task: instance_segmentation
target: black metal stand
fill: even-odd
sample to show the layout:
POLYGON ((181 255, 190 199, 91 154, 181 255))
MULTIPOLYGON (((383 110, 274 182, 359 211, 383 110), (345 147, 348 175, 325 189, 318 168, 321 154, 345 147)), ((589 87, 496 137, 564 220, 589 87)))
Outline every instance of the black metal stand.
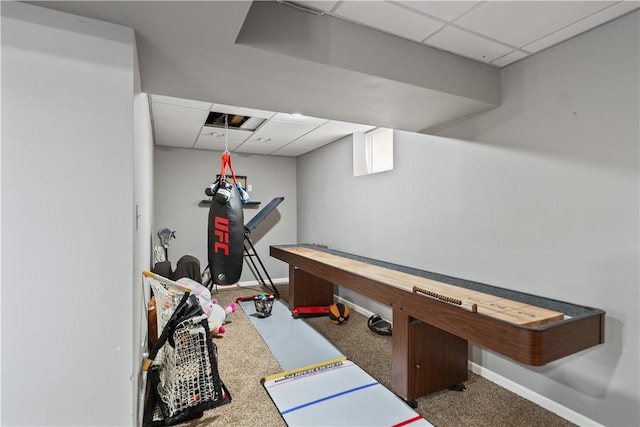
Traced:
POLYGON ((251 233, 256 227, 262 221, 284 200, 284 197, 277 197, 272 200, 248 222, 245 226, 244 251, 245 255, 244 256, 248 261, 249 267, 257 281, 262 285, 266 287, 270 287, 274 292, 276 296, 280 296, 278 292, 258 254, 251 240, 251 233), (260 270, 254 261, 254 257, 258 262, 260 270), (268 281, 268 285, 264 279, 261 270, 268 281))
POLYGON ((258 282, 263 286, 271 288, 277 297, 279 293, 268 273, 258 254, 255 249, 251 240, 249 232, 245 232, 244 245, 244 258, 249 261, 247 264, 258 282), (254 257, 258 262, 260 267, 265 276, 268 281, 268 285, 265 281, 258 267, 254 261, 254 257))

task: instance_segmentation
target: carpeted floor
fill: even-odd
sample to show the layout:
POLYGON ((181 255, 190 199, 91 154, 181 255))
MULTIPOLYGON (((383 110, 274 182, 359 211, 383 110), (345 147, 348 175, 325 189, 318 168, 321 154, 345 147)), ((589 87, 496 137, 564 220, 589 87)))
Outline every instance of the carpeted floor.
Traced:
MULTIPOLYGON (((181 425, 190 427, 203 426, 282 426, 286 425, 259 381, 266 376, 283 371, 245 313, 240 309, 228 317, 229 323, 224 337, 213 340, 218 349, 220 375, 232 396, 232 402, 205 412, 202 418, 181 425)), ((465 391, 460 392, 447 390, 419 398, 417 411, 435 426, 520 426, 561 427, 574 425, 566 420, 514 394, 481 377, 470 372, 465 391)), ((305 320, 323 334, 349 359, 353 361, 384 385, 390 388, 391 380, 391 337, 378 335, 368 330, 366 317, 352 311, 350 319, 346 324, 335 326, 326 317, 312 318, 305 320)), ((219 288, 214 296, 222 306, 234 301, 239 297, 253 295, 269 291, 262 288, 219 288)), ((288 289, 287 285, 277 285, 283 300, 287 301, 288 289)))

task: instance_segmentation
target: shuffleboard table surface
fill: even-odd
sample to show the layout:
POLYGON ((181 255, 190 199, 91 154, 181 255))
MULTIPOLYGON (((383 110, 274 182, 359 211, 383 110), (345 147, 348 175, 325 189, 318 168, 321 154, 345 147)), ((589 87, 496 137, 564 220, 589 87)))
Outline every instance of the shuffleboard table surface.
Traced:
POLYGON ((387 266, 377 265, 363 261, 330 253, 310 247, 299 246, 286 249, 291 252, 330 266, 344 270, 363 277, 376 280, 380 283, 413 293, 415 287, 428 291, 435 294, 459 301, 461 307, 470 310, 475 310, 480 314, 523 326, 535 326, 553 322, 564 319, 564 313, 553 310, 479 291, 442 282, 394 269, 387 266))

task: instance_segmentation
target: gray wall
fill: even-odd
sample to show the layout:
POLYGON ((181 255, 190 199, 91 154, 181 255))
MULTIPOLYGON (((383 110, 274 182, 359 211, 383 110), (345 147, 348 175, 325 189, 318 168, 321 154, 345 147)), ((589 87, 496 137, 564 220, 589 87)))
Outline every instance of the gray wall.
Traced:
POLYGON ((136 93, 134 100, 134 148, 133 152, 134 180, 134 197, 136 221, 134 225, 134 233, 133 248, 134 252, 133 265, 133 291, 131 304, 133 315, 133 370, 132 383, 135 408, 134 417, 140 424, 144 405, 144 393, 146 376, 142 375, 140 368, 148 350, 147 336, 148 328, 146 304, 150 296, 149 286, 145 286, 141 272, 151 268, 153 234, 152 229, 153 217, 153 137, 148 99, 146 93, 136 93))
MULTIPOLYGON (((150 173, 134 176, 134 143, 149 144, 150 138, 134 134, 135 37, 132 29, 56 12, 16 2, 2 2, 2 364, 1 425, 129 425, 134 424, 136 380, 140 357, 138 351, 141 312, 141 299, 135 299, 134 289, 140 290, 139 273, 132 278, 134 264, 145 257, 145 250, 134 247, 134 197, 137 204, 150 193, 150 173)), ((135 114, 142 128, 149 128, 148 111, 145 124, 144 105, 135 114)), ((142 231, 150 225, 151 213, 148 209, 139 221, 142 231)), ((150 154, 136 153, 136 161, 149 165, 150 154)))
MULTIPOLYGON (((154 151, 154 172, 155 232, 165 227, 176 230, 176 239, 171 240, 168 252, 173 269, 180 257, 188 254, 197 257, 200 261, 203 270, 207 264, 207 225, 209 208, 197 206, 201 200, 208 199, 203 190, 210 185, 220 171, 221 152, 162 147, 156 147, 154 151)), ((236 175, 247 175, 247 184, 252 186, 251 200, 262 202, 258 207, 245 207, 244 214, 245 224, 270 201, 276 196, 285 196, 285 201, 252 232, 252 240, 260 257, 272 279, 288 277, 287 265, 269 256, 269 246, 273 244, 295 243, 297 223, 296 210, 296 158, 245 154, 232 154, 232 162, 236 175)), ((245 263, 240 282, 255 280, 245 263)), ((155 233, 155 244, 160 244, 155 233)))
MULTIPOLYGON (((540 368, 523 366, 491 352, 472 347, 472 361, 588 419, 607 425, 639 425, 638 311, 639 255, 639 195, 638 15, 633 13, 504 69, 501 107, 440 131, 441 137, 395 132, 395 170, 353 179, 350 137, 298 158, 298 241, 324 243, 336 249, 606 310, 606 343, 540 368)), ((342 289, 339 294, 371 310, 389 316, 390 312, 342 289)))

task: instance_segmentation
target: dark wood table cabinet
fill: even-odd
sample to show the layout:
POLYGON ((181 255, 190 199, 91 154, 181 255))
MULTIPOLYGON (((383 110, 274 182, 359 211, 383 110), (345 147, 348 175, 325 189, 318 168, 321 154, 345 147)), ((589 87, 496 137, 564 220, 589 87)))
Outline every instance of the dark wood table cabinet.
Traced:
POLYGON ((540 366, 604 342, 604 311, 425 271, 311 245, 279 245, 270 247, 270 255, 289 264, 289 309, 307 306, 325 306, 333 303, 334 285, 346 288, 391 307, 393 312, 393 333, 392 390, 408 401, 461 383, 468 379, 468 342, 473 343, 530 366, 540 366), (547 317, 531 322, 512 320, 509 314, 534 317, 536 310, 543 311, 547 317), (424 287, 434 291, 424 294, 416 291, 424 287), (479 304, 466 304, 476 298, 479 304), (506 306, 507 315, 499 311, 506 306))

